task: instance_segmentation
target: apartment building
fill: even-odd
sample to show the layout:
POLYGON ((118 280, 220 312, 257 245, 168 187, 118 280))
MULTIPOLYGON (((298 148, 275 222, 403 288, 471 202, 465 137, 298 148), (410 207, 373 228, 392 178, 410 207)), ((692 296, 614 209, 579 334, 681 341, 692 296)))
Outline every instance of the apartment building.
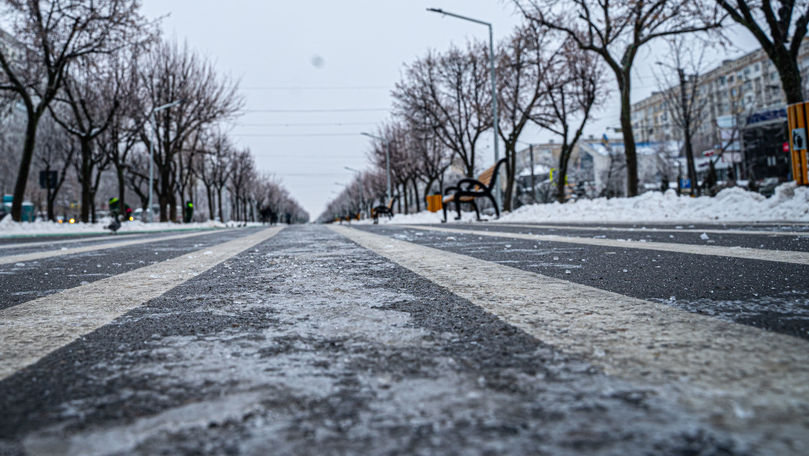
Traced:
MULTIPOLYGON (((785 178, 789 172, 789 156, 783 152, 783 144, 786 140, 786 105, 778 73, 763 50, 759 49, 735 59, 725 60, 701 76, 686 75, 686 78, 698 77, 696 93, 698 104, 703 108, 695 126, 693 139, 697 156, 711 156, 724 147, 731 160, 737 164, 738 174, 742 177, 762 178, 767 177, 785 178)), ((672 120, 671 105, 672 95, 679 96, 681 87, 676 86, 656 93, 632 105, 632 122, 637 141, 651 143, 682 140, 681 128, 672 120)), ((809 39, 805 39, 799 55, 799 64, 805 85, 809 76, 809 39)))

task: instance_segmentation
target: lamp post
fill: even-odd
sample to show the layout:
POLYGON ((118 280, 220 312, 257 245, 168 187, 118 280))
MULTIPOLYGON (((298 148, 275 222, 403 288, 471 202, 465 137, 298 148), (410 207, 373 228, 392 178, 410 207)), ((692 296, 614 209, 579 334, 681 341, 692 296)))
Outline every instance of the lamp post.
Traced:
MULTIPOLYGON (((498 131, 499 124, 498 111, 498 104, 496 84, 495 59, 493 41, 493 28, 491 23, 449 12, 443 10, 438 8, 427 8, 428 11, 487 26, 489 31, 489 51, 492 104, 493 123, 494 129, 493 133, 494 151, 494 155, 495 165, 499 160, 498 131)), ((495 199, 498 206, 502 208, 501 201, 501 190, 500 185, 496 185, 495 199)))
POLYGON ((183 100, 178 100, 171 102, 152 109, 150 113, 150 116, 155 134, 154 140, 150 141, 150 161, 149 184, 148 213, 149 222, 153 222, 153 184, 154 176, 153 178, 154 170, 154 142, 157 138, 155 122, 155 113, 157 112, 180 104, 183 100))
MULTIPOLYGON (((366 132, 361 132, 361 136, 362 135, 373 138, 379 140, 383 142, 385 146, 386 160, 386 167, 387 189, 386 199, 390 199, 392 196, 391 182, 390 165, 390 142, 384 138, 379 136, 374 135, 366 132)), ((387 201, 383 203, 383 204, 387 204, 387 201)))

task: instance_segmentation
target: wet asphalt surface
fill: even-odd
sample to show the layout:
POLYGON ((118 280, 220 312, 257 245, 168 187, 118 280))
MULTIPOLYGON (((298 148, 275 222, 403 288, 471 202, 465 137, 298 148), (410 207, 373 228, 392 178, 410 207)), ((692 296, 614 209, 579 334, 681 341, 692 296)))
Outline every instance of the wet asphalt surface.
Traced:
POLYGON ((655 391, 606 377, 584 362, 560 354, 465 301, 317 226, 285 231, 264 244, 225 263, 57 352, 0 383, 0 407, 7 412, 0 433, 8 451, 63 449, 66 441, 79 440, 84 450, 116 440, 120 454, 247 453, 259 454, 344 453, 453 453, 492 454, 536 452, 588 454, 594 450, 613 454, 642 451, 652 454, 729 454, 739 445, 733 439, 692 418, 655 391), (214 415, 200 421, 201 409, 214 415))
MULTIPOLYGON (((610 247, 450 233, 402 228, 394 225, 356 225, 357 228, 436 248, 466 255, 630 296, 671 305, 686 310, 794 336, 809 339, 809 271, 809 266, 776 262, 636 249, 610 247)), ((513 228, 482 224, 450 224, 443 227, 479 230, 547 234, 536 229, 513 228)), ((790 238, 779 237, 776 241, 787 242, 790 238)))
MULTIPOLYGON (((718 455, 759 453, 744 436, 727 434, 708 419, 685 410, 663 388, 631 383, 608 376, 581 359, 561 353, 450 292, 320 226, 289 227, 275 237, 236 256, 55 352, 0 382, 0 454, 579 454, 718 455)), ((690 256, 658 252, 412 231, 388 225, 362 229, 632 295, 653 297, 728 319, 720 301, 774 330, 805 337, 808 289, 802 285, 806 267, 752 261, 690 256), (768 306, 749 297, 773 299, 771 317, 755 309, 768 306), (793 315, 786 312, 785 302, 795 303, 793 315), (787 297, 779 295, 779 286, 795 294, 787 297), (755 301, 752 311, 738 306, 755 301)), ((240 235, 246 230, 188 238, 186 246, 134 246, 126 256, 144 254, 144 263, 165 259, 240 235)), ((121 261, 108 253, 103 261, 91 256, 81 260, 81 269, 121 261)), ((21 291, 33 284, 22 279, 31 270, 1 287, 21 291)), ((77 286, 53 280, 40 288, 77 286)), ((48 259, 48 269, 64 260, 48 259)))
MULTIPOLYGON (((152 235, 156 242, 106 249, 96 250, 29 261, 0 264, 0 309, 9 307, 78 286, 172 258, 219 243, 237 236, 247 235, 255 229, 244 229, 239 231, 229 230, 215 231, 187 238, 162 240, 167 234, 152 235)), ((12 250, 14 255, 43 251, 58 250, 90 245, 103 246, 104 244, 146 238, 145 236, 131 237, 116 237, 108 239, 66 244, 46 245, 23 251, 12 250)), ((0 250, 0 256, 10 252, 0 250)))
POLYGON ((752 227, 748 225, 728 227, 716 226, 711 227, 694 225, 648 226, 641 225, 633 228, 601 227, 606 229, 589 230, 582 226, 577 226, 573 229, 567 227, 549 228, 544 225, 540 226, 478 223, 459 223, 447 225, 431 225, 433 226, 482 231, 494 231, 541 235, 548 235, 642 242, 679 243, 710 246, 741 247, 758 249, 798 251, 809 252, 809 233, 795 228, 795 226, 786 226, 789 230, 780 230, 775 227, 752 227), (717 233, 713 231, 726 229, 732 231, 772 231, 772 234, 751 234, 717 233), (800 233, 797 235, 786 235, 787 232, 800 233))

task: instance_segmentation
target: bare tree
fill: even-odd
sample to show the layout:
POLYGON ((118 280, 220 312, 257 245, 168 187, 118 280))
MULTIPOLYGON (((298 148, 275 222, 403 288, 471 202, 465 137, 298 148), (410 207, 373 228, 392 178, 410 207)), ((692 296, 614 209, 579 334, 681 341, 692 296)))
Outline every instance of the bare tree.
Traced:
POLYGON ((541 116, 538 110, 544 106, 542 102, 548 94, 548 73, 556 64, 559 46, 552 46, 547 28, 530 21, 520 27, 503 43, 499 46, 497 59, 498 89, 500 112, 498 129, 497 133, 503 140, 507 166, 506 190, 503 200, 503 210, 510 211, 512 207, 516 169, 516 152, 518 141, 525 127, 531 119, 541 116))
POLYGON ((11 91, 23 101, 27 120, 12 204, 12 218, 17 221, 21 220, 23 198, 33 156, 38 124, 48 107, 55 98, 63 84, 67 68, 79 58, 112 51, 126 43, 128 32, 142 23, 138 10, 139 2, 135 0, 53 0, 46 2, 34 0, 6 0, 2 7, 16 39, 21 43, 19 55, 13 55, 0 47, 0 90, 11 91))
POLYGON ((491 127, 490 93, 486 49, 481 43, 474 43, 463 49, 454 47, 442 54, 432 52, 406 67, 403 80, 398 83, 393 93, 396 113, 400 118, 417 123, 427 122, 441 141, 461 159, 467 176, 474 177, 477 143, 482 134, 491 127))
POLYGON ((153 114, 149 123, 153 136, 143 132, 141 139, 148 146, 154 141, 154 160, 158 178, 156 184, 159 200, 161 221, 176 220, 176 203, 177 157, 188 145, 200 128, 231 117, 242 107, 242 100, 237 94, 237 84, 218 76, 212 64, 205 61, 190 50, 187 45, 180 46, 176 43, 161 42, 146 57, 141 79, 152 109, 177 101, 182 103, 153 114))
POLYGON ((49 176, 45 179, 50 179, 49 174, 52 172, 56 173, 56 179, 46 184, 47 218, 51 221, 55 220, 55 201, 64 183, 68 172, 74 161, 75 153, 77 149, 75 141, 49 117, 45 116, 42 120, 38 133, 36 152, 37 161, 42 165, 42 169, 49 176))
POLYGON ((716 0, 716 4, 722 7, 731 19, 751 32, 778 71, 787 104, 797 103, 804 101, 802 78, 798 61, 799 52, 809 25, 809 0, 782 0, 774 2, 769 0, 716 0))
POLYGON ((248 148, 234 153, 231 163, 230 181, 231 195, 233 202, 232 206, 235 210, 235 220, 247 221, 247 215, 245 210, 247 203, 247 194, 253 179, 256 177, 254 172, 255 162, 248 148))
POLYGON ((660 63, 676 72, 676 79, 663 75, 661 91, 673 126, 681 131, 686 159, 688 177, 691 182, 692 191, 699 197, 701 191, 697 183, 697 175, 693 147, 694 133, 699 130, 704 120, 706 104, 699 97, 699 87, 701 83, 701 66, 702 54, 694 55, 684 41, 680 39, 671 39, 669 43, 669 59, 673 59, 672 65, 660 63))
POLYGON ((560 137, 561 143, 558 166, 558 178, 555 183, 557 200, 561 203, 565 201, 565 187, 570 157, 581 136, 595 106, 605 98, 603 69, 594 55, 582 50, 571 41, 567 39, 560 48, 560 60, 554 64, 554 70, 546 72, 547 82, 547 101, 539 116, 533 118, 538 125, 560 137))
POLYGON ((712 8, 697 0, 622 1, 614 2, 599 0, 573 0, 562 3, 551 0, 514 0, 526 17, 542 25, 564 33, 582 49, 598 54, 613 72, 619 89, 621 110, 620 119, 626 159, 628 196, 638 195, 638 171, 637 154, 631 119, 631 78, 632 68, 639 51, 644 45, 657 38, 693 33, 713 29, 719 26, 720 20, 717 8, 712 8))
POLYGON ((60 109, 54 109, 53 103, 49 108, 54 119, 70 134, 76 137, 80 147, 79 159, 76 164, 81 190, 80 220, 86 224, 90 219, 90 214, 95 222, 95 194, 102 169, 109 163, 109 159, 95 144, 95 139, 108 128, 119 105, 117 80, 112 76, 109 62, 97 59, 82 58, 75 62, 64 80, 62 89, 57 97, 60 109))
POLYGON ((109 76, 112 80, 103 87, 111 89, 111 93, 103 93, 103 97, 108 99, 114 97, 118 100, 117 107, 113 112, 109 125, 101 134, 96 137, 96 145, 109 161, 115 172, 118 190, 118 196, 121 207, 125 207, 126 201, 126 186, 127 174, 130 168, 130 155, 140 143, 141 135, 145 120, 142 114, 145 110, 146 101, 140 88, 137 72, 138 63, 141 57, 141 48, 133 45, 124 52, 119 52, 109 58, 109 76))

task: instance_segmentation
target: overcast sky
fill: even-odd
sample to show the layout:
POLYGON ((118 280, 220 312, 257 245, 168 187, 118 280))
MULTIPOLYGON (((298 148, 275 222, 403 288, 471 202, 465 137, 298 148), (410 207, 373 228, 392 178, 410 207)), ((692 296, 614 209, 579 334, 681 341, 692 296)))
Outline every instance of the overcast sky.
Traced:
MULTIPOLYGON (((169 15, 162 21, 166 36, 188 41, 190 46, 214 61, 221 72, 239 79, 247 110, 235 123, 232 133, 238 145, 251 148, 260 170, 275 173, 314 219, 353 176, 345 167, 367 169, 368 138, 360 135, 361 131, 374 131, 376 125, 388 118, 391 105, 390 91, 399 79, 403 65, 422 55, 429 49, 443 50, 453 43, 462 44, 468 39, 487 39, 487 29, 483 26, 426 12, 425 7, 435 7, 492 22, 496 41, 504 37, 521 21, 508 1, 488 0, 312 0, 304 2, 265 0, 144 0, 144 13, 151 18, 169 15)), ((648 69, 659 57, 651 48, 637 61, 633 100, 640 100, 656 88, 655 78, 648 69)), ((588 133, 600 137, 606 127, 618 125, 618 105, 612 100, 599 112, 588 133)), ((481 141, 481 161, 492 163, 493 155, 490 137, 481 141)), ((753 48, 753 41, 745 34, 740 32, 735 53, 753 48)), ((522 139, 526 142, 546 141, 550 136, 530 130, 522 139)))

